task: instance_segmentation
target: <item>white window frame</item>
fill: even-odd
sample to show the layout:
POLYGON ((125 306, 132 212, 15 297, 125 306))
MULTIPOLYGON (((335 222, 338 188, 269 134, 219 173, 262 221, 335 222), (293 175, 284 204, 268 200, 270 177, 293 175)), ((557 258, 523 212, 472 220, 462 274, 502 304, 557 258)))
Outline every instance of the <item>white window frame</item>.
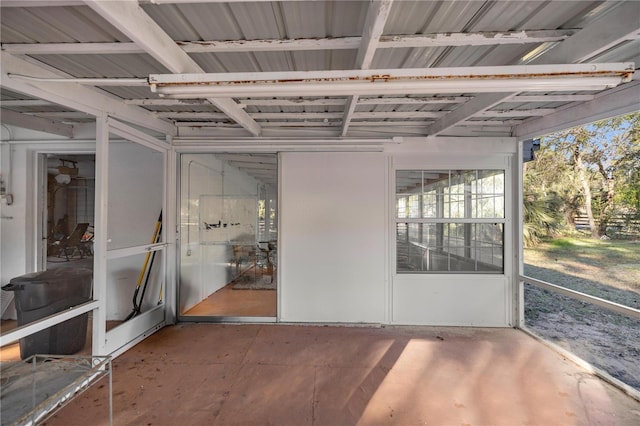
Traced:
MULTIPOLYGON (((395 169, 393 175, 394 201, 394 223, 393 230, 396 241, 395 250, 397 250, 397 225, 401 223, 407 223, 407 234, 411 233, 409 224, 502 224, 502 263, 500 271, 477 271, 477 265, 480 259, 476 257, 467 257, 476 262, 476 269, 471 271, 451 270, 450 262, 447 270, 432 270, 398 271, 397 252, 395 258, 394 266, 396 274, 504 274, 506 265, 505 250, 505 235, 507 223, 506 212, 507 195, 506 197, 507 167, 495 168, 486 168, 472 167, 448 169, 425 167, 404 167, 395 169), (476 172, 488 170, 494 170, 502 173, 503 178, 502 199, 503 197, 502 217, 480 218, 458 217, 446 212, 441 217, 417 218, 412 218, 410 214, 400 218, 396 204, 399 196, 396 185, 398 172, 407 171, 421 171, 422 173, 436 171, 448 170, 449 176, 449 181, 451 181, 452 172, 457 171, 467 172, 472 171, 476 172)), ((443 206, 452 204, 452 200, 446 201, 449 193, 443 196, 443 206)), ((408 209, 412 208, 408 199, 417 194, 406 195, 408 209)), ((420 201, 419 211, 423 212, 424 207, 420 201)), ((479 194, 471 192, 471 198, 479 194)), ((449 252, 449 256, 458 254, 449 252)), ((473 209, 473 206, 468 206, 468 209, 473 209)), ((463 246, 464 251, 468 246, 463 246)), ((463 254, 461 257, 468 258, 463 254)), ((474 181, 479 182, 480 178, 474 181)), ((471 199, 477 200, 477 197, 471 199)))

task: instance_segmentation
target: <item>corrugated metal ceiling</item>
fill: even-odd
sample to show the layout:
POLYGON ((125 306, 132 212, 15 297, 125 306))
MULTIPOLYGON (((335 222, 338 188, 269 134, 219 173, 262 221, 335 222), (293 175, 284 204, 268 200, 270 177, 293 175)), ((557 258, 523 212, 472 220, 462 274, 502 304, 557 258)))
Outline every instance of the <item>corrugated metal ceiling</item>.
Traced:
MULTIPOLYGON (((175 42, 282 40, 360 37, 368 33, 365 24, 371 3, 367 1, 288 1, 192 3, 177 1, 172 4, 140 3, 140 8, 175 42)), ((562 29, 580 31, 598 22, 621 6, 621 2, 570 1, 394 1, 384 26, 383 36, 409 36, 419 34, 437 34, 495 32, 562 29)), ((16 1, 2 8, 0 38, 4 49, 16 44, 83 43, 130 43, 130 38, 90 7, 64 2, 51 2, 51 7, 19 7, 16 1)), ((545 43, 537 43, 386 48, 379 42, 370 68, 381 69, 513 65, 526 63, 525 56, 545 43)), ((327 70, 346 70, 355 68, 359 44, 354 48, 344 49, 190 53, 190 57, 207 73, 327 70)), ((438 117, 419 118, 417 112, 446 114, 457 109, 478 94, 461 92, 455 95, 466 99, 439 103, 357 103, 346 136, 402 134, 418 134, 438 117), (415 122, 421 126, 420 131, 410 126, 415 122), (368 128, 360 126, 363 122, 372 123, 368 128)), ((47 53, 27 54, 32 60, 72 77, 146 78, 151 74, 162 74, 170 72, 154 55, 144 52, 144 45, 138 53, 67 54, 47 53)), ((234 98, 239 105, 252 101, 243 108, 258 123, 278 126, 272 123, 298 121, 302 130, 311 130, 313 122, 326 136, 340 136, 347 97, 328 105, 307 104, 316 98, 281 98, 285 101, 297 99, 300 103, 260 104, 259 98, 234 98), (263 118, 266 113, 278 113, 282 117, 263 118)), ((224 124, 226 136, 229 126, 237 129, 239 137, 249 134, 229 118, 180 117, 171 113, 203 113, 222 114, 221 110, 205 101, 168 105, 140 105, 142 100, 159 98, 146 87, 109 87, 101 87, 111 95, 154 112, 186 129, 189 122, 224 124)), ((488 119, 496 124, 487 134, 507 135, 515 122, 525 120, 536 115, 512 117, 502 122, 497 118, 486 117, 487 111, 531 110, 563 107, 575 101, 503 102, 459 123, 460 127, 469 127, 469 120, 481 120, 485 132, 488 119)), ((640 41, 637 37, 617 44, 595 58, 599 62, 620 62, 640 59, 640 41)), ((14 111, 38 115, 37 107, 10 107, 14 111)), ((19 95, 2 90, 2 100, 16 99, 19 95)), ((206 128, 211 136, 216 136, 216 126, 206 128)), ((291 127, 282 127, 283 135, 291 127)), ((435 94, 419 98, 439 97, 435 94)))

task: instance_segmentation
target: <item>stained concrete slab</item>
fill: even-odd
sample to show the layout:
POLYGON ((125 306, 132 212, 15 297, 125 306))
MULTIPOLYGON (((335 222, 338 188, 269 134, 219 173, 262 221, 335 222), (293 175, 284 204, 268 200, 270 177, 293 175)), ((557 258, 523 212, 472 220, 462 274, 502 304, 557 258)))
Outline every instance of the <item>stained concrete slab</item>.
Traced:
MULTIPOLYGON (((640 403, 519 330, 416 327, 331 327, 269 324, 261 325, 184 324, 165 328, 113 361, 114 425, 419 425, 612 425, 628 426, 640 424, 640 403)), ((46 423, 50 425, 106 425, 104 389, 95 386, 73 401, 46 423)))
POLYGON ((312 415, 315 368, 310 366, 267 365, 255 364, 244 364, 238 374, 235 383, 216 420, 216 424, 247 424, 251 425, 260 424, 280 424, 299 425, 312 424, 312 415))

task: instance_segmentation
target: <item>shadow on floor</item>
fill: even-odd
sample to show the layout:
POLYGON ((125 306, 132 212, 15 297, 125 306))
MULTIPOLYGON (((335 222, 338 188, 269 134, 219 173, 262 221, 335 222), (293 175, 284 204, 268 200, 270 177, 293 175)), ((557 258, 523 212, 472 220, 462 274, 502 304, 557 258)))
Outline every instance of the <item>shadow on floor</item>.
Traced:
MULTIPOLYGON (((636 424, 640 418, 640 403, 586 372, 536 340, 517 330, 416 327, 338 327, 271 325, 184 324, 164 328, 115 360, 113 378, 114 424, 266 425, 441 424, 609 424, 614 417, 620 424, 636 424)), ((73 401, 47 423, 51 425, 88 424, 97 425, 108 424, 104 384, 98 384, 73 401)))

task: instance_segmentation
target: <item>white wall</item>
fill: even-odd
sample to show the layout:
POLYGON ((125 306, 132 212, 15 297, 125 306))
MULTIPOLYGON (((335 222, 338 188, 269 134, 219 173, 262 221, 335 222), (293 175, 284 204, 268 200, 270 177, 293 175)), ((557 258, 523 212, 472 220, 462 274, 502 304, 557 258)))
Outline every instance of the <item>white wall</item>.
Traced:
MULTIPOLYGON (((0 285, 5 285, 14 277, 33 271, 33 265, 28 265, 25 256, 27 244, 27 229, 31 224, 27 215, 27 208, 30 192, 27 191, 26 164, 28 152, 24 146, 17 146, 4 143, 0 146, 1 152, 1 169, 2 177, 9 186, 6 190, 13 195, 13 204, 8 206, 5 200, 0 200, 0 264, 0 285), (11 165, 9 161, 11 156, 11 165)), ((2 308, 3 318, 16 319, 16 314, 11 302, 14 293, 2 291, 0 297, 2 308)))
POLYGON ((279 317, 282 321, 319 322, 356 322, 379 323, 385 321, 386 201, 386 157, 380 153, 282 153, 281 158, 281 189, 279 249, 280 303, 279 317))
POLYGON ((203 195, 221 195, 225 194, 257 196, 257 181, 239 170, 224 163, 213 154, 183 154, 181 158, 180 185, 180 264, 179 287, 180 300, 179 312, 183 313, 205 299, 211 294, 223 287, 232 279, 230 264, 233 254, 229 246, 222 244, 202 244, 200 238, 203 224, 200 215, 199 201, 203 195))
POLYGON ((470 275, 398 275, 393 277, 393 323, 400 324, 459 326, 502 327, 509 325, 509 293, 508 280, 502 275, 494 276, 470 275))
MULTIPOLYGON (((395 274, 395 257, 392 256, 391 269, 392 317, 390 322, 398 324, 505 327, 513 325, 513 302, 515 295, 513 272, 514 239, 513 234, 513 194, 514 186, 508 177, 512 176, 511 168, 514 158, 516 145, 514 140, 498 141, 481 145, 486 148, 481 152, 477 152, 478 145, 481 141, 458 140, 452 139, 430 147, 430 154, 428 148, 417 148, 410 154, 404 151, 405 147, 393 155, 390 183, 394 182, 395 169, 452 169, 505 169, 504 274, 395 274)), ((394 227, 391 227, 389 236, 394 248, 395 244, 394 227)), ((394 206, 394 195, 389 196, 389 205, 394 206)), ((393 206, 390 213, 393 222, 393 206)))
MULTIPOLYGON (((281 153, 281 224, 279 246, 280 320, 318 322, 389 322, 407 324, 477 325, 510 325, 514 290, 512 277, 513 239, 510 212, 505 229, 505 274, 493 276, 466 275, 462 276, 425 275, 411 278, 394 275, 387 265, 392 265, 393 229, 392 225, 393 191, 387 190, 393 179, 393 168, 387 172, 390 156, 395 167, 414 164, 421 168, 446 168, 483 167, 482 160, 497 162, 507 167, 514 157, 515 142, 474 140, 469 142, 444 138, 430 144, 423 140, 409 141, 384 153, 281 153)), ((228 261, 231 257, 224 247, 199 245, 199 218, 188 218, 184 208, 203 194, 220 193, 222 183, 220 178, 221 164, 213 155, 188 154, 182 159, 181 186, 181 286, 194 290, 193 295, 181 301, 195 304, 227 282, 228 261), (187 194, 187 163, 196 159, 215 171, 193 166, 191 194, 187 194)), ((11 190, 14 196, 14 205, 0 204, 2 215, 14 218, 0 221, 1 249, 0 279, 5 285, 10 278, 35 270, 33 248, 36 241, 33 211, 35 204, 32 169, 36 152, 89 152, 93 147, 92 143, 81 144, 62 141, 54 145, 30 143, 1 144, 1 162, 3 179, 8 168, 8 151, 13 148, 11 190)), ((129 265, 121 265, 110 275, 109 318, 116 318, 130 311, 133 289, 142 261, 133 257, 129 265)), ((224 169, 229 173, 225 179, 225 194, 256 191, 255 181, 236 170, 224 169), (237 187, 226 187, 236 181, 237 187)), ((156 220, 158 207, 147 202, 151 219, 134 219, 136 238, 147 243, 151 232, 147 224, 156 220)), ((122 214, 122 220, 131 220, 132 204, 125 199, 109 199, 112 215, 122 214)), ((147 162, 136 163, 140 179, 146 179, 147 162)), ((126 166, 114 157, 110 166, 126 166)), ((112 188, 127 184, 110 181, 112 188)), ((144 185, 154 186, 152 179, 144 185)))
POLYGON ((444 138, 437 141, 425 139, 410 140, 388 149, 386 154, 364 153, 281 153, 281 188, 279 258, 280 320, 296 322, 377 322, 458 326, 509 326, 513 325, 514 281, 512 277, 514 255, 512 184, 507 178, 506 186, 505 253, 505 274, 395 274, 394 176, 396 168, 474 169, 491 168, 506 169, 506 176, 511 176, 511 165, 515 159, 516 144, 513 139, 496 140, 444 138), (483 151, 478 153, 478 144, 482 145, 483 151))

